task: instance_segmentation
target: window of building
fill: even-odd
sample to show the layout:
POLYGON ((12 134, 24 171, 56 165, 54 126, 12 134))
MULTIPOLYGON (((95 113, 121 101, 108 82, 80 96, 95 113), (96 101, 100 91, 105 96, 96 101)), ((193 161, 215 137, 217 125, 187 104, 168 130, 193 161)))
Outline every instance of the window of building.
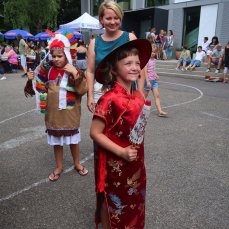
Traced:
POLYGON ((125 11, 126 10, 130 10, 131 8, 131 0, 117 0, 116 2, 119 4, 123 11, 124 10, 125 11))
POLYGON ((146 0, 145 3, 146 7, 156 6, 167 5, 169 4, 169 0, 146 0))

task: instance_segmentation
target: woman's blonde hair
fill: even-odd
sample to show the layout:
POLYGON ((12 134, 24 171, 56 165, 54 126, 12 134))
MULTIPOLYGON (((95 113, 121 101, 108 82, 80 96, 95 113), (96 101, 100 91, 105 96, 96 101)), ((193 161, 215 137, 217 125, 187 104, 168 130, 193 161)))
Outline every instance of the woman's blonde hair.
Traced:
POLYGON ((98 12, 99 20, 101 20, 101 19, 104 15, 104 13, 105 9, 109 9, 113 10, 120 20, 122 21, 123 17, 123 12, 121 8, 116 2, 110 1, 108 2, 103 2, 100 6, 98 12))

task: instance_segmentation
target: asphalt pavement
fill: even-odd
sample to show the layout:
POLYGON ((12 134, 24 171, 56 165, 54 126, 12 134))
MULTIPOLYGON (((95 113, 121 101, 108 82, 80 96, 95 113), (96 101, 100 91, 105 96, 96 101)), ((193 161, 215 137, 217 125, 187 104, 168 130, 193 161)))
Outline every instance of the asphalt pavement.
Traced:
MULTIPOLYGON (((146 222, 145 229, 229 229, 229 106, 229 84, 206 82, 205 81, 162 76, 159 82, 161 101, 162 105, 169 114, 167 118, 158 117, 153 106, 145 134, 145 157, 147 173, 146 222)), ((69 148, 64 147, 64 167, 65 171, 57 182, 50 182, 47 178, 49 174, 55 167, 55 162, 52 147, 47 145, 44 125, 43 116, 34 112, 35 98, 25 98, 23 91, 26 79, 20 77, 20 73, 7 75, 7 80, 0 81, 0 185, 0 229, 36 229, 40 228, 59 229, 94 229, 95 195, 93 165, 93 151, 92 142, 89 136, 89 129, 92 116, 86 108, 86 95, 82 101, 81 134, 82 140, 80 144, 81 152, 81 161, 89 170, 89 174, 85 177, 80 176, 73 168, 69 148)), ((149 99, 153 99, 151 94, 149 99)))

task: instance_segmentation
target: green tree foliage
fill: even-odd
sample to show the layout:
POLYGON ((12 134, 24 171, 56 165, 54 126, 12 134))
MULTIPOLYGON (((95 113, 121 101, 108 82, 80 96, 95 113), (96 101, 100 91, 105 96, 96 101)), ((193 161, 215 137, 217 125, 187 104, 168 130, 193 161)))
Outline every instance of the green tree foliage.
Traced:
POLYGON ((4 4, 4 19, 6 23, 10 23, 13 28, 28 28, 33 33, 39 32, 48 27, 52 29, 56 29, 57 25, 57 17, 60 6, 60 0, 5 0, 3 4, 4 4))
POLYGON ((81 14, 81 0, 61 0, 60 3, 60 10, 58 15, 57 20, 58 25, 67 23, 72 21, 79 17, 81 14))

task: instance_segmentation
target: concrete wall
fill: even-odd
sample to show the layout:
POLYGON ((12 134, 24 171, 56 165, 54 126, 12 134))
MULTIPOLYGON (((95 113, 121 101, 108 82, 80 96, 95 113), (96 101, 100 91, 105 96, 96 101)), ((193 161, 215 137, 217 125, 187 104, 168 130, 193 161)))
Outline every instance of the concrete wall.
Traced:
POLYGON ((184 11, 181 7, 180 9, 174 9, 169 11, 169 17, 168 29, 171 29, 173 31, 174 35, 174 47, 181 47, 182 45, 183 29, 183 25, 184 11))
POLYGON ((224 46, 228 43, 229 39, 229 2, 219 3, 218 16, 218 18, 216 28, 216 33, 219 37, 219 39, 220 43, 224 46))

